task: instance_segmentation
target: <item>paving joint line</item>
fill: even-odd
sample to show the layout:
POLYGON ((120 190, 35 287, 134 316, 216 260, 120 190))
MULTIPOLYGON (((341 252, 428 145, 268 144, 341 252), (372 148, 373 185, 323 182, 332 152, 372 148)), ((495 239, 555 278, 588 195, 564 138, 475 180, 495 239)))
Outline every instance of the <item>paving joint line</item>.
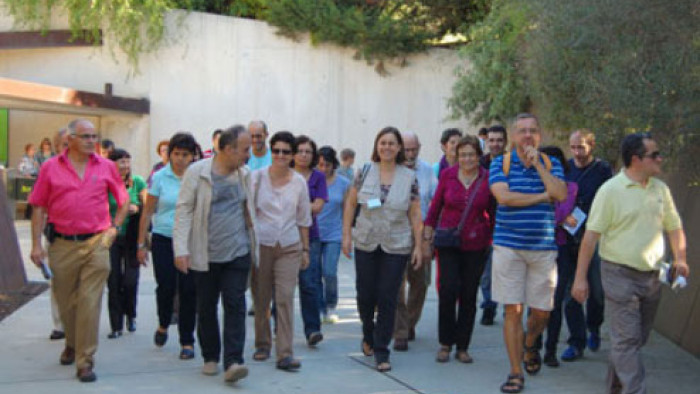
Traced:
POLYGON ((411 391, 418 394, 428 394, 414 387, 398 378, 394 376, 389 372, 384 372, 382 373, 377 371, 374 367, 367 363, 366 363, 354 356, 349 356, 347 357, 359 364, 364 366, 384 376, 411 391))

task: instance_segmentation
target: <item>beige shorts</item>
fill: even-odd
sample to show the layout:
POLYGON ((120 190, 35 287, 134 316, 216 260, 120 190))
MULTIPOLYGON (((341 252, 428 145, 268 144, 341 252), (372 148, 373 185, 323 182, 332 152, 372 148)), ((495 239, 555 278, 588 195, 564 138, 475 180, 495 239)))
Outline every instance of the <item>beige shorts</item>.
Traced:
POLYGON ((538 251, 520 250, 494 245, 492 261, 492 294, 494 301, 504 304, 524 304, 530 307, 546 311, 552 311, 554 304, 553 300, 557 279, 557 270, 556 263, 557 251, 538 251))

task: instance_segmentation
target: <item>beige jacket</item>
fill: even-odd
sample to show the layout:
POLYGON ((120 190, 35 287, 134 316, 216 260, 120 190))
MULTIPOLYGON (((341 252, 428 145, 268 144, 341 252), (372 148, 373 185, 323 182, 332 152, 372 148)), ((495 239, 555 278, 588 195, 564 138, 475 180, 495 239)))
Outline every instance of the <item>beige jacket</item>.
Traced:
MULTIPOLYGON (((197 162, 191 165, 184 174, 176 206, 175 224, 173 230, 173 242, 175 257, 190 255, 191 259, 191 269, 197 271, 208 271, 209 266, 208 251, 208 221, 211 203, 212 191, 211 169, 213 159, 209 158, 197 162)), ((237 173, 246 195, 246 225, 251 243, 251 257, 253 264, 257 264, 259 249, 254 230, 255 212, 253 204, 254 199, 251 188, 250 170, 246 166, 238 168, 237 173)))

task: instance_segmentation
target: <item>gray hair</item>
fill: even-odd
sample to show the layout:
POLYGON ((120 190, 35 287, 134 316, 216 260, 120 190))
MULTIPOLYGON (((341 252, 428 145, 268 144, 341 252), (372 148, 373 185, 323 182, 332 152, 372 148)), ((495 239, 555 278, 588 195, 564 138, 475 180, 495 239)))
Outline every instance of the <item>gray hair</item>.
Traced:
POLYGON ((268 134, 268 130, 267 126, 265 122, 261 120, 253 120, 255 121, 251 121, 248 126, 248 130, 249 130, 253 127, 261 127, 265 134, 268 134))
POLYGON ((416 142, 418 146, 421 146, 421 143, 419 138, 417 134, 413 132, 402 132, 402 139, 403 137, 404 141, 409 138, 415 138, 416 142))
POLYGON ((81 123, 86 122, 92 124, 86 119, 79 118, 72 121, 68 124, 66 128, 69 134, 72 135, 76 135, 77 133, 77 126, 81 123))

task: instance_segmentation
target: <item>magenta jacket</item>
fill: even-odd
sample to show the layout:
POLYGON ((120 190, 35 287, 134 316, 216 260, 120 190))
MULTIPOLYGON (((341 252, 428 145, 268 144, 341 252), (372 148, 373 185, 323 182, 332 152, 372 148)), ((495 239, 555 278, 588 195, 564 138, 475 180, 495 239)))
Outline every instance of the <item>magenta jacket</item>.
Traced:
POLYGON ((425 225, 435 228, 452 228, 458 226, 463 212, 466 208, 468 197, 473 192, 477 193, 465 221, 461 236, 462 240, 461 249, 467 251, 474 251, 484 249, 491 245, 495 214, 493 210, 493 198, 489 190, 488 171, 479 166, 479 177, 483 177, 478 190, 474 190, 478 182, 476 178, 467 190, 458 178, 459 165, 454 165, 441 173, 436 191, 425 221, 425 225))
POLYGON ((556 244, 560 246, 565 245, 567 241, 566 232, 562 225, 567 216, 573 211, 576 201, 578 189, 578 185, 574 182, 567 182, 567 199, 564 201, 555 203, 555 217, 556 229, 555 238, 556 244))

